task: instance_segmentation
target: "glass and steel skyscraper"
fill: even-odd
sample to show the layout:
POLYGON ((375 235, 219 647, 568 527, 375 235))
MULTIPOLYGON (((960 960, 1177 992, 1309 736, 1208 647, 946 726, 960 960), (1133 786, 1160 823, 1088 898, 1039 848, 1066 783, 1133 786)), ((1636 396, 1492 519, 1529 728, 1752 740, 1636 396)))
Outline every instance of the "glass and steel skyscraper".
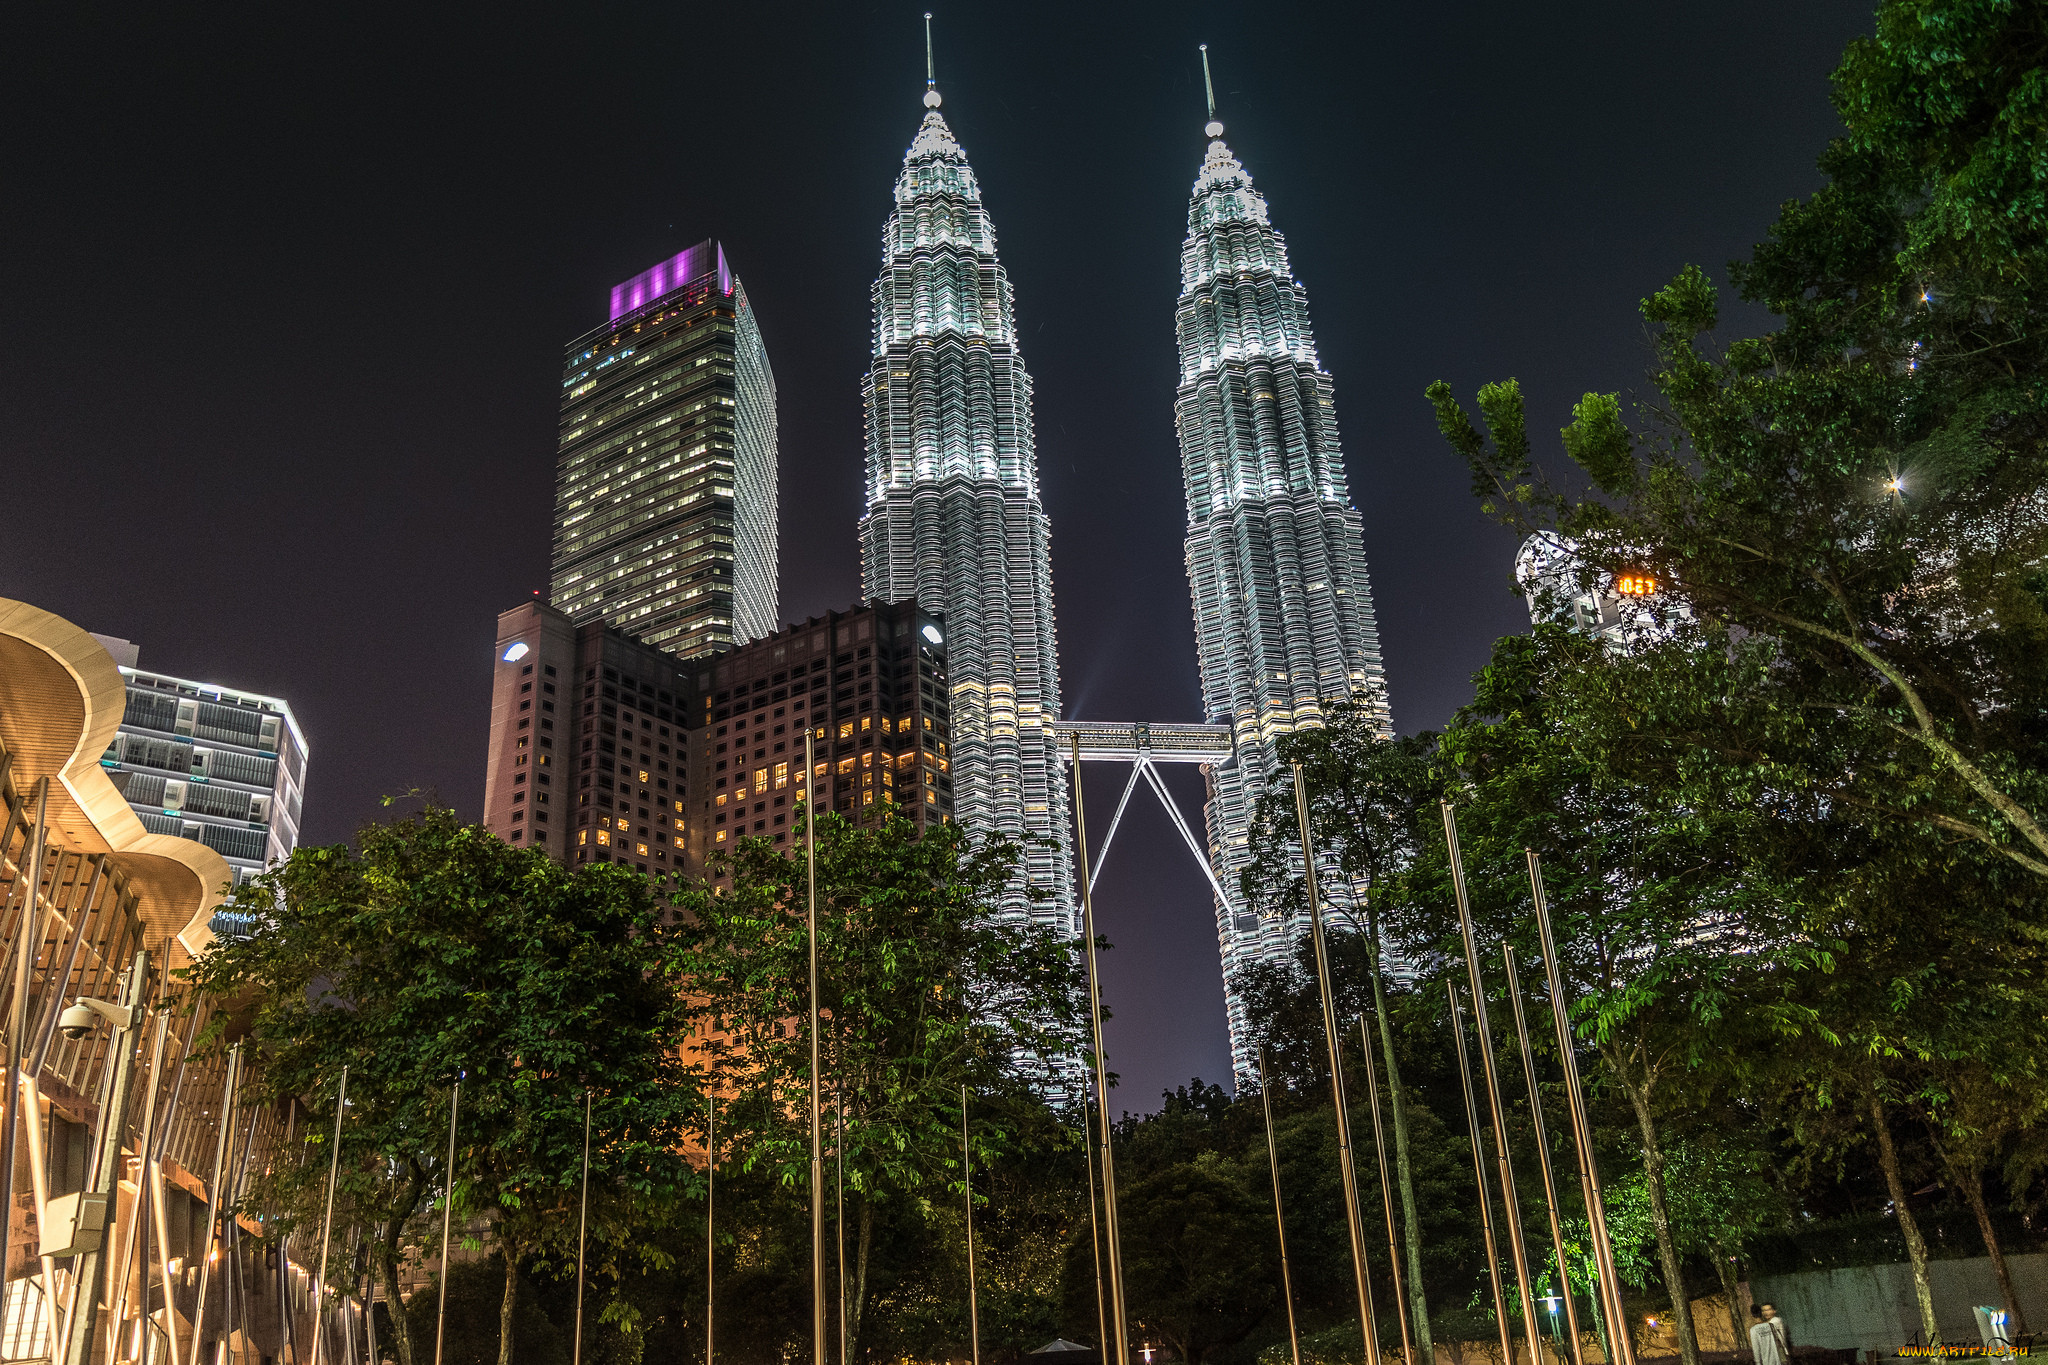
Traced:
MULTIPOLYGON (((1223 887, 1236 896, 1255 806, 1278 768, 1276 741, 1293 730, 1320 725, 1331 706, 1358 697, 1385 711, 1383 675, 1358 511, 1351 503, 1335 417, 1331 377, 1320 369, 1303 288, 1293 277, 1283 236, 1271 225, 1266 204, 1211 117, 1207 153, 1192 190, 1176 320, 1181 371, 1175 402, 1188 512, 1186 547, 1205 709, 1210 719, 1233 727, 1233 757, 1209 769, 1207 819, 1211 858, 1223 887)), ((1253 1071, 1239 976, 1252 962, 1288 959, 1307 924, 1258 917, 1242 906, 1216 906, 1234 1070, 1241 1079, 1253 1071)), ((1333 880, 1329 908, 1341 915, 1347 898, 1333 880)))
POLYGON ((1050 728, 1060 711, 1047 519, 1040 500, 1034 446, 1031 382, 1017 348, 1011 290, 973 171, 940 112, 937 89, 927 89, 925 114, 895 187, 896 208, 884 228, 883 268, 875 283, 872 367, 866 378, 866 510, 861 522, 864 596, 888 602, 913 597, 944 620, 952 693, 952 777, 956 818, 971 832, 1052 840, 1025 850, 1026 878, 1050 899, 1034 902, 1019 885, 1008 902, 1013 911, 1076 933, 1066 782, 1050 728))
POLYGON ((777 499, 777 427, 774 380, 754 313, 718 242, 705 241, 613 288, 608 323, 569 345, 564 370, 550 601, 580 624, 598 618, 680 658, 706 654, 774 631, 778 612, 777 499))

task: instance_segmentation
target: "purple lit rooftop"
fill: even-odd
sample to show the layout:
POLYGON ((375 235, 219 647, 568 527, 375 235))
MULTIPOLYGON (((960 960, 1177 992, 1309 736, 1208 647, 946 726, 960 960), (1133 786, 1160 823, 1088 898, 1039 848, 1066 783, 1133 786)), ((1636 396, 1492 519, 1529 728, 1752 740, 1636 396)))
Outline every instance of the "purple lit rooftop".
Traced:
POLYGON ((720 244, 713 240, 706 240, 613 287, 610 300, 610 318, 614 322, 672 292, 696 281, 716 275, 720 292, 729 295, 733 292, 732 277, 720 244))

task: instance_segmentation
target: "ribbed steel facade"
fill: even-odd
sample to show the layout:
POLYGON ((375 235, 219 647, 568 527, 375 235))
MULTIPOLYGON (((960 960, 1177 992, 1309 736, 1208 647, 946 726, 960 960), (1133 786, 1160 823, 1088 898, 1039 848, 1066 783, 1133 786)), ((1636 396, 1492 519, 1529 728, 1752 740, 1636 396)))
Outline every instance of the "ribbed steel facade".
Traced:
MULTIPOLYGON (((1358 513, 1351 501, 1336 422, 1331 377, 1319 368, 1304 291, 1291 272, 1285 243, 1243 167, 1220 138, 1211 141, 1191 198, 1176 322, 1181 371, 1175 406, 1188 508, 1186 551, 1205 707, 1210 719, 1233 727, 1234 757, 1209 769, 1206 815, 1210 854, 1223 887, 1236 897, 1255 807, 1278 766, 1276 743, 1293 730, 1320 725, 1329 707, 1363 693, 1385 706, 1382 667, 1358 513)), ((1241 1082, 1255 1071, 1237 978, 1252 962, 1286 960, 1308 926, 1220 904, 1216 907, 1234 1071, 1241 1082)), ((1336 912, 1347 899, 1333 886, 1336 912)))
POLYGON ((1052 841, 1025 851, 1027 881, 1049 897, 1035 902, 1020 883, 1008 902, 1013 912, 1077 933, 1067 815, 1067 786, 1050 731, 1060 709, 1047 519, 1040 500, 1034 449, 1031 380, 1017 351, 1011 286, 997 258, 994 233, 968 160, 935 107, 925 115, 895 188, 896 207, 884 229, 883 266, 873 288, 873 362, 866 379, 866 510, 861 522, 864 595, 884 602, 913 598, 943 618, 952 684, 953 791, 956 816, 968 830, 1052 841))

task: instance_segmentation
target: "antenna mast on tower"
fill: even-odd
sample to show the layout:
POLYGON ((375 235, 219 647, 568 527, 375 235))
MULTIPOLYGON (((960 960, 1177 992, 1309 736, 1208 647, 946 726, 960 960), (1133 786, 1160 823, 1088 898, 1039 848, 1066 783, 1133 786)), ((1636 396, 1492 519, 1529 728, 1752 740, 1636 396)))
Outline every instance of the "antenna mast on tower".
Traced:
POLYGON ((1224 130, 1222 125, 1216 118, 1214 94, 1206 43, 1199 46, 1203 66, 1205 90, 1207 100, 1208 122, 1204 130, 1206 135, 1212 138, 1219 137, 1224 130))

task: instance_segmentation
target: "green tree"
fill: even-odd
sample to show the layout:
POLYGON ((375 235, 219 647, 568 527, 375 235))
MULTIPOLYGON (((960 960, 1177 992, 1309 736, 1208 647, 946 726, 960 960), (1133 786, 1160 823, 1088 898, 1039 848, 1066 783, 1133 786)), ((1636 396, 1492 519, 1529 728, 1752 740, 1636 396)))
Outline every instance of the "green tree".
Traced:
MULTIPOLYGON (((971 840, 954 825, 923 834, 902 818, 863 828, 827 812, 819 821, 817 850, 822 1076, 826 1104, 844 1109, 849 1248, 849 1331, 858 1355, 870 1345, 869 1306, 879 1265, 877 1235, 950 1216, 941 1205, 961 1197, 961 1086, 966 1085, 977 1181, 998 1162, 1071 1141, 1037 1096, 1049 1084, 1070 1083, 1080 1075, 1085 1008, 1077 947, 1051 931, 998 913, 999 900, 1013 882, 1019 849, 1001 840, 971 840)), ((749 839, 723 857, 731 890, 693 889, 681 898, 681 967, 696 985, 691 1011, 705 1065, 722 1095, 721 1149, 786 1189, 809 1189, 807 864, 763 839, 749 839)), ((957 1316, 965 1339, 964 1301, 957 1316)))
POLYGON ((1120 1192, 1125 1278, 1133 1326, 1168 1343, 1187 1365, 1200 1365, 1209 1353, 1243 1340, 1266 1318, 1277 1300, 1277 1262, 1251 1249, 1271 1247, 1270 1196, 1259 1190, 1243 1167, 1214 1152, 1204 1152, 1191 1161, 1172 1165, 1120 1192))
MULTIPOLYGON (((1319 888, 1360 927, 1364 977, 1370 984, 1371 1018, 1376 1022, 1395 1147, 1395 1182, 1401 1204, 1410 1314, 1421 1359, 1430 1360, 1432 1351, 1406 1091, 1387 1002, 1385 959, 1390 932, 1399 942, 1403 904, 1380 895, 1397 874, 1413 864, 1423 836, 1418 815, 1439 788, 1431 760, 1434 737, 1390 738, 1383 733, 1380 708, 1360 699, 1333 707, 1324 726, 1295 732, 1279 741, 1278 756, 1284 764, 1300 763, 1316 850, 1340 875, 1323 877, 1319 888)), ((1262 796, 1255 817, 1252 862, 1241 878, 1248 903, 1267 913, 1278 913, 1298 921, 1307 914, 1305 878, 1299 875, 1298 813, 1291 779, 1262 796)), ((1275 984, 1261 980, 1253 989, 1267 995, 1275 984)), ((1366 1017, 1361 1009, 1342 1015, 1346 1019, 1366 1017)), ((1284 998, 1269 1003, 1285 1010, 1284 998)))
MULTIPOLYGON (((674 1044, 686 1021, 664 918, 645 879, 613 864, 572 870, 431 806, 415 816, 360 830, 357 847, 306 848, 237 890, 233 905, 262 926, 248 937, 219 940, 190 972, 196 986, 219 999, 253 999, 254 1095, 270 1101, 335 1095, 346 1066, 351 1104, 342 1130, 342 1165, 353 1216, 378 1227, 373 1264, 391 1307, 402 1361, 412 1342, 397 1278, 400 1245, 415 1218, 443 1182, 450 1082, 464 1076, 454 1192, 461 1208, 490 1217, 503 1266, 499 1361, 513 1361, 520 1264, 561 1254, 574 1245, 587 1087, 593 1093, 592 1220, 600 1256, 617 1257, 636 1221, 654 1216, 691 1181, 680 1155, 683 1116, 702 1106, 674 1044)), ((318 1217, 333 1129, 315 1121, 302 1130, 306 1159, 280 1163, 258 1188, 258 1198, 284 1210, 288 1229, 318 1217)))
POLYGON ((1512 379, 1480 390, 1484 437, 1440 382, 1428 390, 1443 432, 1468 465, 1487 512, 1526 531, 1556 530, 1577 544, 1592 582, 1645 570, 1702 617, 1771 638, 1783 704, 1844 733, 1821 747, 1809 771, 1833 800, 1888 826, 1923 825, 1981 842, 2037 874, 2048 874, 2048 770, 2041 762, 2043 698, 2048 688, 2048 373, 2048 315, 2048 32, 2037 7, 2000 0, 1885 0, 1871 37, 1852 42, 1834 78, 1834 102, 1847 130, 1822 155, 1823 189, 1784 207, 1767 240, 1732 270, 1739 292, 1781 319, 1771 335, 1710 346, 1719 311, 1713 285, 1692 266, 1641 307, 1656 340, 1655 398, 1632 431, 1615 395, 1586 394, 1563 433, 1564 450, 1586 482, 1553 481, 1531 459, 1522 394, 1512 379))
MULTIPOLYGON (((1524 850, 1542 855, 1561 976, 1602 1074, 1626 1100, 1636 1128, 1659 1263, 1683 1357, 1692 1365, 1697 1352, 1666 1172, 1665 1129, 1711 1097, 1748 1050, 1747 1038, 1775 1027, 1776 1016, 1756 983, 1807 963, 1814 952, 1791 887, 1755 856, 1759 814, 1753 807, 1698 809, 1623 779, 1592 759, 1583 732, 1596 724, 1627 726, 1626 717, 1577 715, 1566 706, 1581 675, 1633 678, 1632 695, 1700 700, 1725 688, 1737 656, 1706 649, 1688 635, 1620 652, 1558 626, 1497 642, 1492 660, 1476 679, 1476 698, 1445 728, 1438 750, 1458 819, 1474 913, 1486 942, 1515 941, 1527 961, 1537 959, 1524 850)), ((1440 837, 1403 877, 1399 895, 1435 916, 1444 959, 1460 958, 1446 850, 1440 837)))

